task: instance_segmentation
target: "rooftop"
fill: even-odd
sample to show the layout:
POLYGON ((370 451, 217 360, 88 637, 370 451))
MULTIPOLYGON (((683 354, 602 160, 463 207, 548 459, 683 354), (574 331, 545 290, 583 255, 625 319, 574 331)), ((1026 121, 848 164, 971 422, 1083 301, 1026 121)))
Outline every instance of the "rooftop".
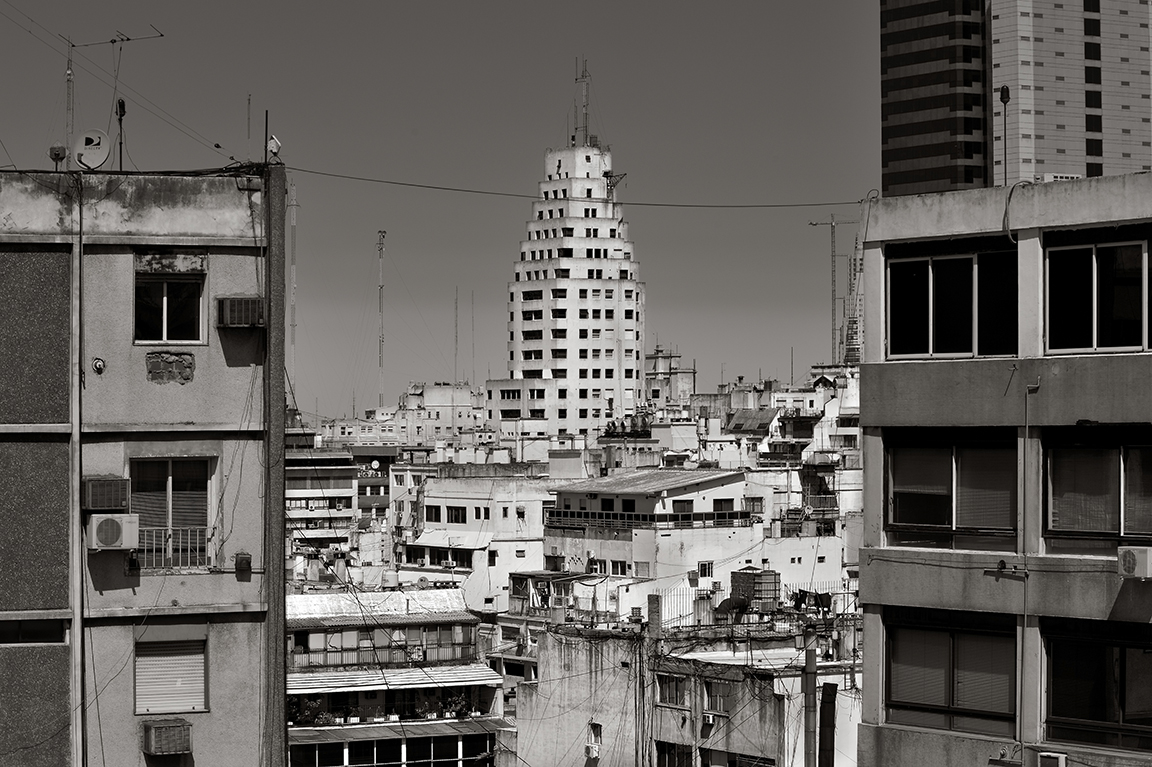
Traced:
POLYGON ((700 484, 721 480, 739 481, 745 477, 743 471, 717 470, 657 469, 643 469, 631 472, 614 474, 607 477, 595 478, 558 487, 555 492, 563 493, 648 494, 674 490, 687 489, 700 484))

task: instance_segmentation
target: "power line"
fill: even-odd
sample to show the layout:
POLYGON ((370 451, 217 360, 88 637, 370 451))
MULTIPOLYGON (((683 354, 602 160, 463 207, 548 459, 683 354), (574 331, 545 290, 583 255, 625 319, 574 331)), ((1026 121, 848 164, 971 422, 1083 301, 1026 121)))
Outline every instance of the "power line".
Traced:
MULTIPOLYGON (((538 195, 504 192, 499 191, 408 182, 307 169, 294 166, 287 166, 288 170, 313 175, 394 186, 508 198, 536 200, 538 195)), ((620 202, 621 205, 637 207, 652 207, 686 209, 776 209, 843 206, 858 205, 861 200, 833 201, 790 203, 750 203, 744 204, 702 203, 636 202, 620 202)))

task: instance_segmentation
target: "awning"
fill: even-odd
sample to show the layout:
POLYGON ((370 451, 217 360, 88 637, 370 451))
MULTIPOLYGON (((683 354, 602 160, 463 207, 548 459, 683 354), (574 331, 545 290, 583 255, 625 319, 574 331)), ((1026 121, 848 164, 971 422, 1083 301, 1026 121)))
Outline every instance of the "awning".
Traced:
POLYGON ((463 531, 452 531, 440 529, 426 530, 418 538, 407 545, 412 546, 420 546, 472 550, 487 549, 493 537, 492 533, 469 532, 463 531))
POLYGON ((485 664, 471 664, 459 666, 440 666, 421 668, 382 669, 370 671, 296 672, 287 674, 287 695, 398 689, 427 688, 441 688, 473 685, 494 686, 499 687, 503 680, 499 674, 485 664))
POLYGON ((502 729, 514 728, 514 723, 504 719, 488 717, 453 720, 408 720, 388 724, 344 725, 328 727, 289 727, 289 740, 291 744, 306 744, 445 736, 465 735, 489 733, 502 729))

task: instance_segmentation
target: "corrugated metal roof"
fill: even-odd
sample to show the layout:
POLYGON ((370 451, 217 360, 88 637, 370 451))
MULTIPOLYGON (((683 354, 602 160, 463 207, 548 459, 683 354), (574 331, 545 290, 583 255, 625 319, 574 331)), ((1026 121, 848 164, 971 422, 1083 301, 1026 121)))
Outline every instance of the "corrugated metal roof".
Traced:
POLYGON ((686 469, 647 469, 596 478, 561 486, 555 490, 559 493, 586 493, 591 492, 613 494, 644 494, 688 488, 699 483, 729 478, 736 480, 743 479, 743 471, 686 469))
POLYGON ((481 621, 476 615, 464 611, 402 614, 378 616, 366 611, 362 614, 316 617, 311 616, 286 619, 286 629, 293 630, 317 628, 364 626, 402 626, 452 623, 453 624, 477 624, 481 621))
POLYGON ((501 686, 503 677, 485 664, 469 664, 457 666, 435 666, 424 668, 381 669, 370 671, 291 672, 287 676, 287 694, 305 694, 415 688, 440 688, 472 685, 501 686))
POLYGON ((734 412, 726 428, 730 431, 739 431, 743 432, 754 431, 767 432, 772 421, 778 412, 780 408, 766 408, 762 409, 739 409, 734 412))
POLYGON ((448 622, 452 617, 445 617, 442 621, 440 616, 453 616, 468 612, 462 590, 457 589, 429 589, 412 591, 360 592, 353 593, 335 592, 319 594, 288 594, 286 601, 286 617, 288 621, 316 620, 316 625, 327 625, 319 621, 345 617, 353 618, 363 626, 365 616, 369 616, 369 622, 387 625, 391 623, 410 623, 413 616, 421 616, 421 622, 448 622))
POLYGON ((432 720, 409 720, 387 724, 380 723, 344 725, 325 727, 293 727, 288 730, 290 744, 303 744, 445 736, 480 734, 494 732, 498 730, 515 728, 515 720, 485 717, 479 718, 432 720))

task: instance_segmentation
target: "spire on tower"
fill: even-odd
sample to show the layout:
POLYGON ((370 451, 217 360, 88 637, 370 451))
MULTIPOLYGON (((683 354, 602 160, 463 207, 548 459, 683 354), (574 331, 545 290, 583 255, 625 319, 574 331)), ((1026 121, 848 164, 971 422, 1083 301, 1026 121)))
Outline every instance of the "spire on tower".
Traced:
POLYGON ((582 85, 582 93, 581 110, 576 119, 576 129, 574 146, 589 146, 588 121, 589 77, 586 58, 583 64, 582 73, 577 77, 576 82, 582 85))

